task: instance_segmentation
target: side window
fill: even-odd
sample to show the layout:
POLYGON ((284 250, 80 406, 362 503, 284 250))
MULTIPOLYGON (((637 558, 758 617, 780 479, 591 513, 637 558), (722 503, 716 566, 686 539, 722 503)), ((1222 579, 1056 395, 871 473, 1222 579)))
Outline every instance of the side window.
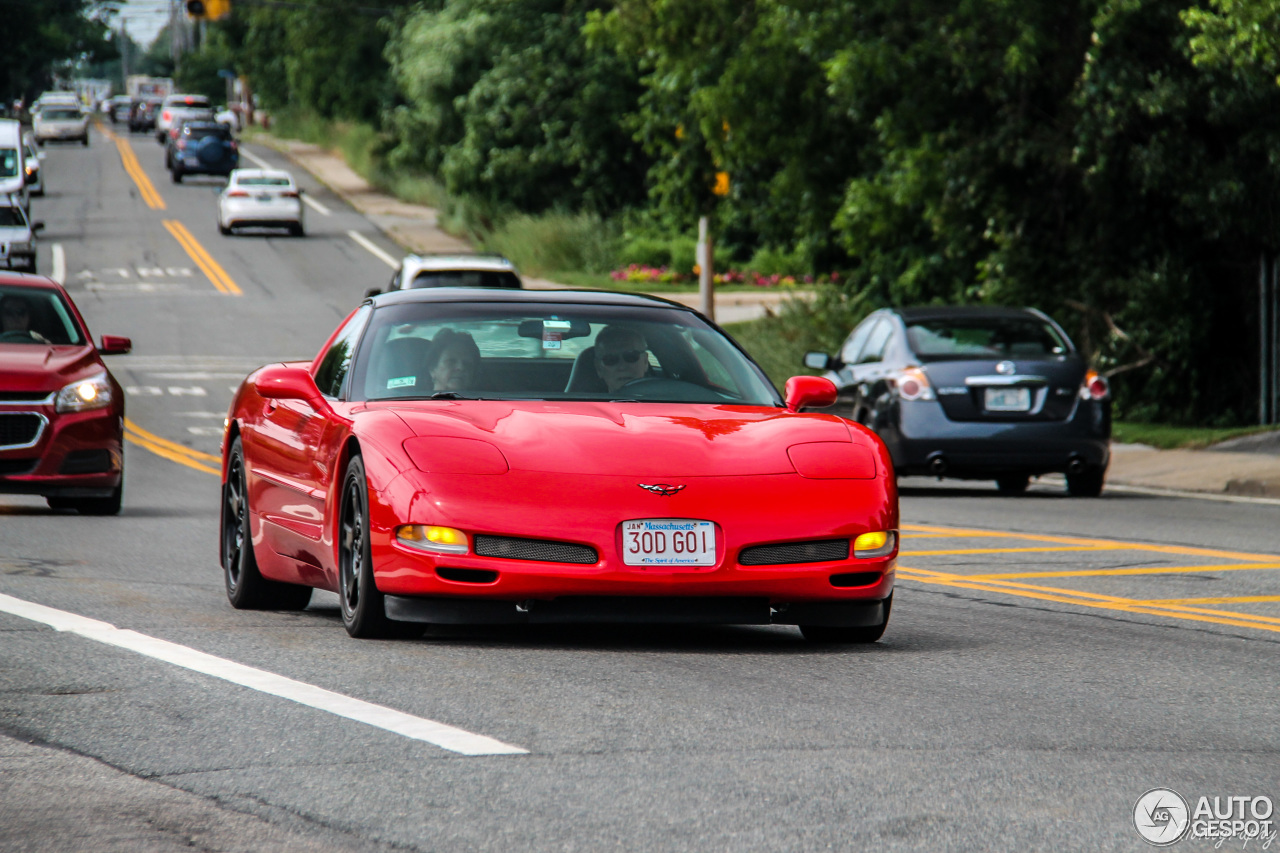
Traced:
POLYGON ((882 358, 893 329, 892 323, 887 320, 882 320, 875 328, 869 336, 864 349, 859 358, 857 363, 871 363, 880 361, 882 358))
POLYGON ((850 335, 841 349, 840 360, 846 364, 853 364, 858 363, 858 359, 869 334, 879 321, 879 318, 873 317, 863 321, 850 335))
POLYGON ((316 373, 315 380, 319 389, 326 397, 338 398, 349 370, 359 337, 372 311, 371 307, 365 305, 354 315, 338 335, 321 361, 316 373))

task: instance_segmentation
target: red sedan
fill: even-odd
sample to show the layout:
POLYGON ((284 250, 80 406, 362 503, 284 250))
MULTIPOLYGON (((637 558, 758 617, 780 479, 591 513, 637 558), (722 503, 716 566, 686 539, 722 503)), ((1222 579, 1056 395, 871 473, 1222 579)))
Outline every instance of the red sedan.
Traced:
POLYGON ((237 608, 302 609, 313 587, 338 592, 344 626, 353 637, 406 636, 430 624, 607 622, 792 624, 816 642, 875 642, 889 621, 897 549, 898 499, 892 463, 876 434, 837 416, 799 411, 834 402, 835 386, 820 377, 793 377, 783 398, 740 347, 697 313, 665 300, 626 294, 442 288, 393 292, 369 298, 342 323, 312 362, 268 365, 249 375, 234 397, 224 442, 221 554, 229 600, 237 608))
POLYGON ((104 335, 96 349, 84 320, 64 288, 48 278, 14 273, 0 273, 0 492, 43 495, 53 509, 73 509, 85 514, 114 515, 120 511, 123 485, 124 391, 107 369, 99 355, 129 353, 130 339, 104 335))

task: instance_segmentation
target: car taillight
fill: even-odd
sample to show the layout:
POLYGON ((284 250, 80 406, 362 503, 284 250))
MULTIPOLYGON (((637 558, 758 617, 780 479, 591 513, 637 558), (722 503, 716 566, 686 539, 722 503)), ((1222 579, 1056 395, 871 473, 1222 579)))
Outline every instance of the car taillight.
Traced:
POLYGON ((1111 395, 1108 381, 1094 370, 1088 370, 1086 374, 1079 393, 1080 399, 1100 401, 1106 399, 1111 395))
POLYGON ((226 193, 227 197, 249 197, 249 193, 247 191, 239 190, 231 190, 226 193))
POLYGON ((176 147, 179 149, 184 149, 187 145, 187 140, 182 138, 177 139, 176 147))
POLYGON ((294 199, 299 198, 299 193, 295 191, 285 191, 280 193, 281 197, 294 199))
POLYGON ((235 140, 231 140, 229 143, 230 150, 233 152, 238 152, 238 144, 235 140))
POLYGON ((923 370, 916 368, 908 368, 892 380, 898 395, 901 399, 909 401, 936 399, 934 392, 928 379, 923 370))
POLYGON ((166 110, 162 113, 162 120, 167 121, 171 120, 171 115, 170 111, 166 110))

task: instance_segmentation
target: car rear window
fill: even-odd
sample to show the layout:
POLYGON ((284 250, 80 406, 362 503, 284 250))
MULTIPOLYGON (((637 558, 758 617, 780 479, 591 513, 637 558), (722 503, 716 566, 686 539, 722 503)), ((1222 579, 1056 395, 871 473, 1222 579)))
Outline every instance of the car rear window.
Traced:
POLYGON ((290 186, 290 180, 286 178, 264 177, 242 177, 237 179, 236 183, 241 186, 270 187, 286 187, 290 186))
POLYGON ((47 120, 79 120, 82 116, 81 112, 77 110, 57 109, 45 109, 42 114, 47 120))
POLYGON ((202 139, 208 137, 230 138, 229 132, 221 128, 195 127, 187 127, 183 130, 188 136, 194 139, 202 139))
POLYGON ((922 359, 1005 358, 1015 357, 1030 358, 1066 354, 1072 348, 1051 325, 1032 318, 1002 317, 969 317, 965 318, 938 318, 915 321, 907 324, 908 343, 913 352, 922 359))
POLYGON ((420 273, 414 278, 411 287, 416 288, 451 287, 521 288, 521 281, 514 273, 499 271, 454 271, 430 271, 420 273))
MULTIPOLYGON (((0 315, 16 310, 27 316, 26 329, 37 334, 41 338, 20 334, 5 334, 0 331, 0 343, 47 343, 57 345, 81 345, 84 341, 79 326, 61 295, 56 290, 13 286, 0 286, 0 315)), ((6 330, 14 320, 0 316, 6 330)))
POLYGON ((25 226, 26 224, 19 210, 14 207, 0 207, 0 227, 16 227, 25 226))

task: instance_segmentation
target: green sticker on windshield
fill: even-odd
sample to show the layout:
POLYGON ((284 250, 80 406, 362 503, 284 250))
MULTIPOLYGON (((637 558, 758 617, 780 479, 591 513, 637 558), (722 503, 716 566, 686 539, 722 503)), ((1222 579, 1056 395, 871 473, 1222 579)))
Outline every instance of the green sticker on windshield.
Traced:
POLYGON ((394 389, 404 387, 411 387, 416 385, 416 376, 409 376, 389 379, 387 383, 387 389, 394 389))

